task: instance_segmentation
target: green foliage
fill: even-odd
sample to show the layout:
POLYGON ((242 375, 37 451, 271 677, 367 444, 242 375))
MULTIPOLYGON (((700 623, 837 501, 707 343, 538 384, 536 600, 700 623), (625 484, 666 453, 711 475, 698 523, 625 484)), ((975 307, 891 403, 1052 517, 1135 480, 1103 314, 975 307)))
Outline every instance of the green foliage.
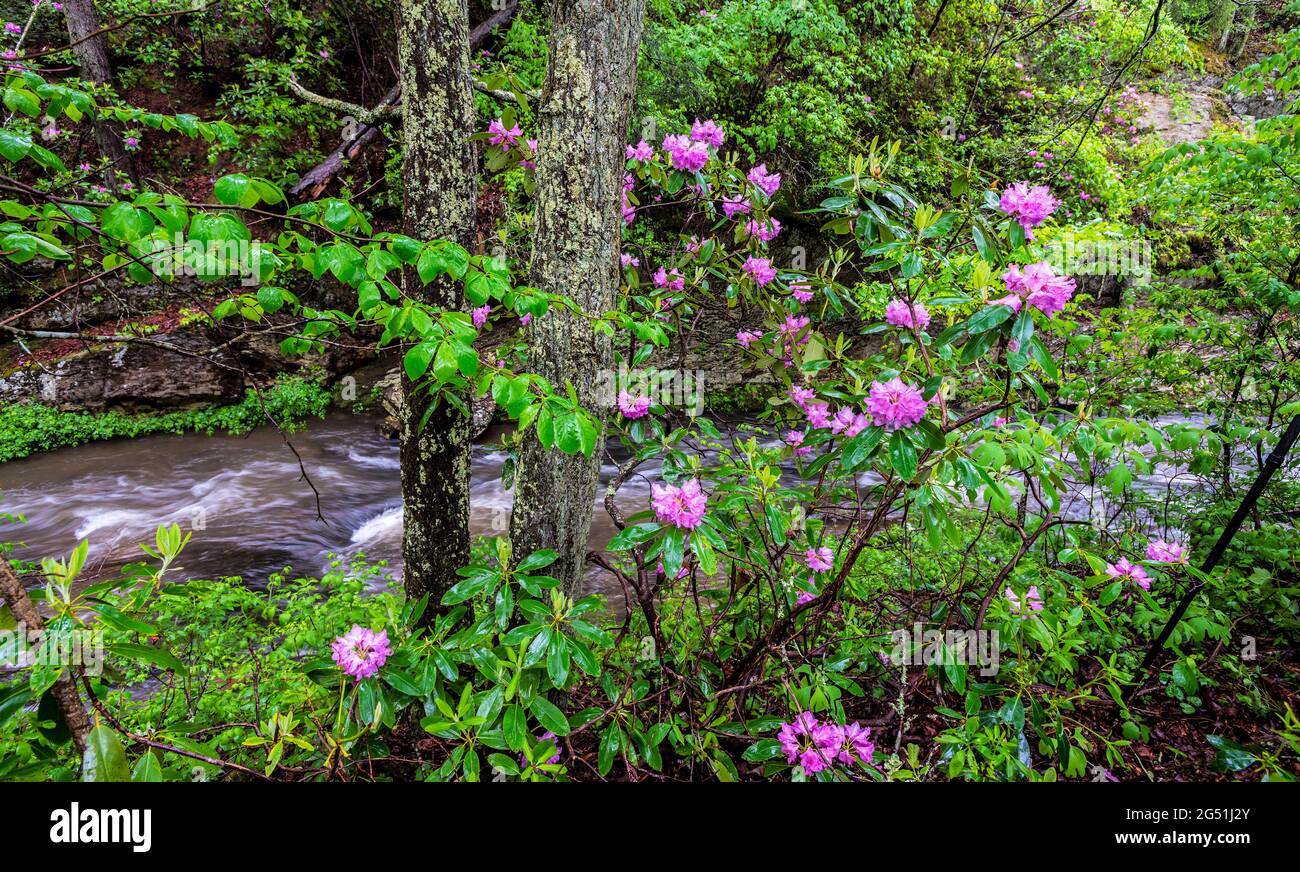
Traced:
POLYGON ((242 436, 256 427, 269 424, 268 417, 290 431, 303 425, 307 418, 322 418, 332 403, 330 392, 318 383, 297 377, 285 377, 261 392, 249 391, 240 403, 216 408, 133 415, 117 412, 62 411, 36 403, 9 404, 0 410, 0 462, 16 459, 38 452, 79 445, 94 441, 162 433, 202 432, 211 435, 218 432, 242 436))

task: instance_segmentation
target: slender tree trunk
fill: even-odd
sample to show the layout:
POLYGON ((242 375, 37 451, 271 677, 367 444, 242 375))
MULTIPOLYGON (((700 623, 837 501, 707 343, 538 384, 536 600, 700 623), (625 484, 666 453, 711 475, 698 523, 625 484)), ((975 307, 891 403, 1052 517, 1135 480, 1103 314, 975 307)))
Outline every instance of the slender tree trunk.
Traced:
MULTIPOLYGON (((476 126, 469 62, 469 24, 467 0, 402 0, 399 30, 399 55, 404 131, 403 173, 406 233, 420 239, 448 239, 469 248, 474 240, 477 186, 477 154, 469 138, 476 126)), ((411 599, 430 594, 429 617, 436 613, 439 598, 457 579, 455 572, 469 559, 469 478, 471 443, 469 417, 445 401, 432 408, 429 394, 403 376, 404 397, 400 436, 401 474, 404 509, 403 553, 406 590, 411 599)), ((450 309, 465 307, 462 286, 443 275, 424 288, 412 267, 403 274, 407 293, 428 303, 450 309)))
MULTIPOLYGON (((618 285, 621 218, 619 207, 624 163, 624 144, 633 97, 646 0, 551 0, 548 68, 540 110, 535 233, 530 269, 533 284, 542 290, 570 296, 587 314, 599 316, 613 308, 618 285)), ((581 578, 604 440, 598 439, 592 458, 545 450, 531 430, 522 445, 512 520, 512 544, 517 558, 540 548, 553 548, 561 554, 552 572, 572 589, 581 578)), ((613 398, 600 396, 601 374, 613 365, 610 338, 595 332, 585 320, 554 309, 528 326, 529 370, 545 377, 561 392, 571 383, 584 407, 603 413, 613 398)))
MULTIPOLYGON (((94 0, 64 0, 63 10, 73 52, 78 60, 82 80, 90 83, 110 86, 112 82, 112 68, 108 58, 104 35, 93 35, 101 28, 94 0)), ((116 122, 95 118, 93 128, 101 155, 110 163, 105 175, 105 182, 112 190, 117 191, 119 175, 125 174, 138 183, 134 162, 125 147, 120 126, 116 122)))
MULTIPOLYGON (((69 664, 50 690, 62 713, 71 733, 78 752, 84 754, 87 737, 91 729, 90 721, 76 685, 76 666, 69 664)), ((34 604, 4 555, 0 553, 0 593, 4 598, 15 618, 28 633, 40 633, 43 629, 43 621, 34 604)))

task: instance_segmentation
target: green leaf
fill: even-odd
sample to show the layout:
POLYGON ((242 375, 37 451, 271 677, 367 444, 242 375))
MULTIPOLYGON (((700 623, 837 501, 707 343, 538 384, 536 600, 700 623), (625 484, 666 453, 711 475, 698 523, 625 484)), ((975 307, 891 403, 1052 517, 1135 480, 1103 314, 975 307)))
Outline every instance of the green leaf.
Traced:
POLYGON ((885 432, 881 427, 872 426, 850 439, 844 446, 841 458, 841 465, 846 472, 854 472, 862 466, 881 441, 885 432))
POLYGON ((683 530, 671 526, 664 537, 662 553, 665 574, 668 579, 675 579, 680 571, 684 561, 684 545, 683 530))
POLYGON ((163 649, 145 645, 122 643, 117 643, 106 646, 108 652, 133 660, 149 662, 168 670, 172 670, 182 674, 186 673, 186 667, 181 661, 169 652, 163 649))
POLYGON ((781 753, 781 745, 778 739, 771 738, 761 740, 749 746, 743 753, 742 757, 746 762, 755 763, 776 759, 781 753))
POLYGON ((532 553, 519 563, 515 571, 521 573, 528 573, 543 568, 552 564, 558 559, 558 553, 550 549, 542 549, 532 553))
POLYGON ((608 551, 620 551, 629 550, 647 541, 659 531, 660 525, 656 522, 647 522, 627 527, 614 536, 606 547, 608 551))
POLYGON ((418 381, 428 369, 433 357, 433 345, 427 341, 418 344, 409 349, 403 357, 403 367, 409 379, 413 381, 418 381))
POLYGON ((963 325, 966 332, 973 336, 991 330, 1006 321, 1014 314, 1010 306, 1000 304, 986 306, 975 314, 963 325))
POLYGON ((918 461, 916 450, 905 436, 903 431, 897 431, 890 437, 889 454, 891 466, 902 479, 910 481, 916 473, 918 461))
POLYGON ((32 142, 30 138, 12 132, 8 130, 0 130, 0 154, 11 162, 16 162, 27 155, 32 146, 32 142))
POLYGON ((116 733, 106 725, 101 724, 93 729, 87 737, 87 745, 82 764, 82 782, 126 782, 132 780, 125 751, 116 733))
POLYGON ((1257 762, 1257 754, 1250 749, 1228 738, 1214 735, 1206 735, 1206 741, 1217 751, 1211 766, 1215 771, 1226 772, 1239 772, 1249 768, 1257 762))
POLYGON ((140 782, 157 783, 163 781, 161 766, 157 756, 151 748, 139 759, 131 774, 131 782, 140 782))
POLYGON ((543 696, 539 695, 534 697, 529 705, 529 709, 545 729, 559 736, 566 736, 570 730, 569 722, 563 713, 553 704, 543 696))

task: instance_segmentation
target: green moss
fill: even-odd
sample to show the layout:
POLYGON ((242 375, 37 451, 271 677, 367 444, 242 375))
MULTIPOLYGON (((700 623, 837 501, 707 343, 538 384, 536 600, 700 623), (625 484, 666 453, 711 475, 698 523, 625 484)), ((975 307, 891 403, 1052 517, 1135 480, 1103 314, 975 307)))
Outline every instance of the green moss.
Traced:
POLYGON ((22 458, 38 452, 79 445, 94 441, 162 433, 204 432, 211 435, 219 431, 240 436, 265 423, 267 411, 284 429, 299 429, 307 417, 323 417, 330 407, 330 392, 318 383, 297 377, 283 378, 259 396, 250 390, 241 403, 213 408, 140 415, 129 415, 118 412, 63 411, 35 403, 15 404, 0 410, 0 462, 22 458))

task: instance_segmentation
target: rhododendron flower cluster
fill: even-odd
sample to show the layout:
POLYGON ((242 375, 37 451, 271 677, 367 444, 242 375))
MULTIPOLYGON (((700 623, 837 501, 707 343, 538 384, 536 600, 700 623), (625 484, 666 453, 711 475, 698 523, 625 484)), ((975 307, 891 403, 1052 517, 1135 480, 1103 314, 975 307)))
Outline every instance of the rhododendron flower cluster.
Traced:
POLYGON ((654 156, 654 149, 643 139, 634 146, 629 145, 626 149, 626 159, 647 162, 652 160, 654 156))
POLYGON ((488 141, 491 145, 501 147, 503 151, 509 151, 512 146, 518 146, 522 131, 518 124, 509 129, 505 127, 502 118, 497 118, 489 123, 488 129, 489 137, 488 141))
POLYGON ((1156 540, 1149 543, 1146 550, 1146 558, 1154 562, 1177 564, 1185 564, 1187 560, 1187 553, 1184 545, 1161 540, 1156 540))
POLYGON ((846 407, 836 412, 830 422, 830 428, 833 434, 842 434, 848 438, 854 437, 871 425, 871 420, 865 415, 850 408, 846 407))
POLYGON ((486 304, 483 306, 473 309, 471 313, 472 324, 477 328, 482 328, 487 321, 491 310, 491 306, 486 304))
POLYGON ((748 348, 752 343, 761 339, 764 334, 763 331, 741 331, 736 334, 736 339, 742 347, 748 348))
POLYGON ((689 479, 679 487, 669 484, 652 486, 652 504, 658 520, 684 530, 692 530, 699 526, 705 516, 707 497, 702 491, 698 479, 689 479))
POLYGON ((697 172, 703 169, 711 156, 706 142, 694 141, 684 134, 667 135, 661 145, 669 156, 671 164, 675 169, 688 172, 697 172))
POLYGON ((692 140, 707 144, 719 149, 725 141, 725 132, 711 119, 702 122, 698 118, 693 123, 690 136, 692 140))
POLYGON ((886 307, 886 322, 891 325, 908 329, 916 328, 924 330, 930 321, 930 316, 925 306, 920 303, 909 303, 905 300, 894 299, 886 307))
POLYGON ((1009 267, 1002 277, 1009 295, 991 303, 1010 306, 1017 313, 1024 303, 1038 309, 1050 317, 1063 309, 1075 292, 1076 284, 1073 278, 1057 274, 1048 262, 1038 262, 1024 267, 1014 264, 1009 267))
POLYGON ((781 173, 773 174, 769 173, 765 164, 760 164, 749 171, 746 178, 770 198, 774 196, 781 186, 781 173))
POLYGON ((623 218, 626 225, 630 225, 635 218, 636 212, 636 208, 632 204, 629 196, 635 185, 635 179, 633 175, 629 173, 625 174, 622 194, 621 199, 621 206, 623 218))
POLYGON ((774 239, 779 233, 781 229, 781 222, 775 218, 769 218, 764 220, 751 219, 747 225, 747 233, 762 242, 767 243, 774 239))
POLYGON ((800 765, 810 775, 826 770, 836 763, 851 765, 856 761, 869 765, 873 762, 874 746, 870 739, 870 730, 855 722, 844 727, 830 722, 820 722, 812 712, 803 711, 790 723, 782 723, 777 737, 788 763, 800 765))
POLYGON ((1042 611, 1043 605, 1037 586, 1029 586, 1023 599, 1017 596, 1011 587, 1006 588, 1005 595, 1011 607, 1012 613, 1023 614, 1029 611, 1042 611))
POLYGON ((724 214, 728 219, 732 218, 739 214, 749 214, 751 210, 751 205, 743 196, 737 195, 732 196, 724 196, 722 202, 722 206, 724 214))
POLYGON ((811 301, 814 297, 814 293, 806 283, 801 281, 797 281, 790 284, 790 292, 792 297, 801 304, 805 304, 811 301))
POLYGON ((1059 204, 1046 186, 1039 185, 1031 187, 1028 182, 1020 182, 1013 185, 1001 194, 1000 207, 1003 212, 1015 218, 1023 228, 1028 239, 1033 239, 1032 229, 1043 223, 1055 210, 1059 204))
POLYGON ((827 547, 807 549, 804 556, 805 562, 809 568, 815 572, 825 572, 833 569, 834 555, 831 549, 827 547))
POLYGON ((385 629, 376 632, 354 624, 349 632, 336 638, 331 645, 332 658, 343 672, 358 679, 362 679, 375 676, 393 652, 385 629))
POLYGON ((684 279, 676 268, 669 272, 663 267, 660 267, 653 276, 653 283, 656 288, 667 289, 674 291, 680 291, 684 290, 685 284, 684 279))
POLYGON ((1120 579, 1127 579, 1133 582, 1144 590, 1149 590, 1151 586, 1151 581, 1150 577, 1143 567, 1132 563, 1126 558, 1122 558, 1116 563, 1107 565, 1106 572, 1110 577, 1120 579))
POLYGON ((621 391, 618 396, 617 401, 618 408, 623 417, 632 420, 644 417, 648 412, 651 403, 650 398, 645 396, 633 397, 626 391, 621 391))
POLYGON ((811 452, 811 446, 806 446, 802 444, 805 438, 805 434, 802 431, 792 430, 786 433, 785 438, 785 442, 794 449, 795 456, 805 456, 811 452))
POLYGON ((876 425, 890 431, 894 431, 914 426, 924 417, 927 405, 919 388, 910 385, 896 377, 887 382, 873 381, 868 397, 867 408, 876 425))
POLYGON ((750 256, 744 263, 742 268, 745 273, 750 276, 757 285, 765 286, 775 279, 777 274, 769 259, 750 256))

